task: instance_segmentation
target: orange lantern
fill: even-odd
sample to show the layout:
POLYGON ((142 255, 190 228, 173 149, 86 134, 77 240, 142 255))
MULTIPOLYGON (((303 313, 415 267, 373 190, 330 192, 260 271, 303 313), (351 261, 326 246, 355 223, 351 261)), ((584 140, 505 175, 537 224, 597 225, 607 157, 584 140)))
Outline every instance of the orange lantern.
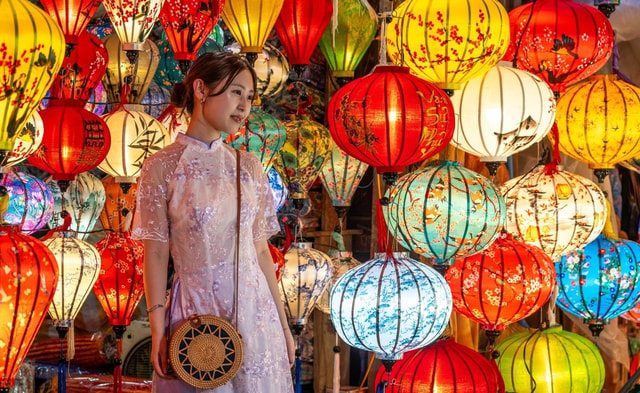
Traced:
POLYGON ((80 36, 85 30, 87 26, 100 4, 100 0, 41 0, 42 7, 57 21, 64 34, 67 45, 73 45, 77 44, 80 36))
POLYGON ((106 199, 104 207, 100 215, 100 221, 102 226, 105 230, 109 230, 117 232, 124 232, 129 231, 136 207, 137 187, 137 183, 131 183, 126 193, 121 184, 116 182, 115 178, 111 176, 107 176, 102 180, 106 195, 106 199))

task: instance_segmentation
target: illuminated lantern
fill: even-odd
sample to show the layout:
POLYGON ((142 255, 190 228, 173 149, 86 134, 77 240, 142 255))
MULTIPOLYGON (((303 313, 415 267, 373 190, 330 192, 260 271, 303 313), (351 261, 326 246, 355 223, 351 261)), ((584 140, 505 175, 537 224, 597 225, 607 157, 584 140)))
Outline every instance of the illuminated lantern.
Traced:
POLYGON ((276 279, 279 283, 281 277, 282 271, 285 265, 285 258, 278 248, 270 244, 268 244, 269 249, 274 263, 274 267, 275 271, 276 279))
POLYGON ((102 227, 106 230, 117 232, 125 232, 130 231, 133 217, 135 213, 137 192, 137 183, 132 183, 126 194, 118 182, 111 176, 106 176, 102 182, 105 190, 106 196, 104 207, 100 215, 100 220, 102 227))
POLYGON ((640 301, 640 272, 637 267, 640 262, 640 246, 636 242, 624 240, 613 240, 601 235, 581 249, 563 257, 556 266, 557 276, 557 282, 559 290, 557 304, 566 311, 582 318, 588 325, 594 336, 598 336, 608 321, 629 311, 640 301))
POLYGON ((171 99, 171 92, 166 89, 159 86, 155 81, 152 80, 140 104, 144 107, 144 112, 155 118, 159 118, 170 103, 171 99))
POLYGON ((89 236, 104 206, 106 197, 105 190, 100 180, 89 172, 85 172, 77 175, 75 180, 71 181, 65 193, 61 191, 56 182, 50 179, 47 184, 53 192, 54 208, 54 214, 49 222, 50 228, 56 228, 63 225, 62 210, 66 211, 71 216, 71 223, 68 229, 76 232, 78 238, 85 241, 89 236))
POLYGON ((558 101, 556 122, 558 126, 559 144, 560 151, 575 159, 588 163, 601 182, 609 171, 619 162, 640 157, 640 88, 620 80, 616 75, 593 75, 584 82, 571 87, 564 92, 558 101))
POLYGON ((331 199, 339 218, 342 218, 351 204, 351 200, 358 186, 368 167, 368 165, 348 155, 334 145, 328 160, 323 166, 320 173, 320 177, 331 199))
POLYGON ((274 167, 287 185, 290 196, 294 199, 306 199, 308 190, 317 177, 320 169, 331 153, 332 140, 329 131, 322 125, 312 120, 306 119, 298 120, 294 119, 286 123, 286 141, 274 163, 274 167))
POLYGON ((485 330, 490 339, 495 338, 507 325, 525 318, 539 309, 548 301, 555 284, 555 269, 552 261, 541 249, 513 239, 510 234, 502 234, 485 250, 469 257, 457 259, 447 271, 445 277, 452 291, 454 309, 468 318, 480 324, 481 328, 485 330))
POLYGON ((595 345, 589 340, 577 334, 565 331, 560 326, 532 332, 523 332, 514 334, 497 344, 496 350, 500 355, 496 362, 502 375, 508 392, 522 392, 551 393, 556 392, 579 393, 599 393, 604 385, 605 371, 603 360, 595 345))
POLYGON ((595 183, 585 178, 560 169, 557 173, 547 175, 544 166, 538 166, 525 175, 510 180, 501 185, 500 192, 504 197, 507 208, 507 216, 504 228, 516 238, 541 249, 555 261, 562 256, 582 247, 594 240, 602 231, 606 221, 607 209, 604 195, 595 183))
POLYGON ((305 65, 309 63, 309 60, 319 41, 331 18, 333 10, 333 0, 317 0, 313 1, 303 0, 284 0, 282 8, 274 27, 286 54, 291 65, 305 65))
POLYGON ((337 14, 333 19, 320 38, 319 45, 335 78, 350 78, 354 76, 354 72, 374 38, 378 28, 378 18, 376 12, 369 4, 367 0, 339 0, 335 3, 338 7, 332 11, 337 14))
POLYGON ((6 155, 4 162, 0 163, 4 168, 14 166, 25 160, 39 148, 42 142, 44 131, 44 125, 40 116, 37 111, 34 111, 29 118, 22 131, 15 138, 13 149, 10 153, 6 155))
POLYGON ((274 200, 274 206, 276 211, 280 211, 287 199, 288 195, 288 190, 282 179, 278 173, 274 168, 271 168, 267 174, 270 186, 274 200))
POLYGON ((174 142, 177 137, 178 133, 185 133, 188 128, 190 117, 187 111, 182 108, 178 108, 172 107, 169 113, 167 113, 163 119, 157 118, 165 128, 170 136, 170 141, 174 142))
POLYGON ((0 185, 7 189, 9 197, 9 201, 7 209, 4 213, 4 225, 13 225, 18 227, 23 233, 30 234, 44 227, 53 215, 54 207, 54 199, 51 191, 44 182, 34 176, 24 172, 14 171, 10 171, 0 175, 0 185))
MULTIPOLYGON (((158 48, 159 52, 159 61, 156 73, 153 77, 153 79, 159 86, 172 89, 175 84, 184 80, 184 75, 181 70, 179 61, 175 59, 174 53, 164 33, 163 33, 162 37, 154 42, 158 48)), ((217 52, 222 50, 222 46, 211 39, 207 39, 197 53, 197 56, 207 53, 217 52)))
POLYGON ((14 385, 16 375, 28 352, 44 320, 58 281, 58 265, 53 254, 42 242, 31 236, 20 234, 16 227, 0 227, 0 260, 2 264, 0 271, 0 294, 2 298, 0 305, 0 380, 0 391, 9 392, 9 387, 14 385))
POLYGON ((507 50, 509 42, 509 22, 507 12, 498 0, 467 0, 461 3, 457 0, 409 0, 399 5, 394 11, 394 15, 400 15, 389 24, 387 34, 387 47, 389 55, 394 63, 408 66, 414 74, 445 89, 458 89, 462 83, 484 74, 501 59, 507 50))
POLYGON ((376 376, 376 385, 386 377, 392 382, 386 390, 389 393, 440 392, 491 393, 499 392, 500 382, 502 378, 490 361, 479 353, 456 342, 450 338, 446 338, 435 342, 427 347, 408 352, 405 357, 395 364, 391 373, 386 375, 384 368, 380 368, 376 376))
POLYGON ((254 106, 251 111, 244 125, 235 133, 227 136, 224 142, 236 149, 247 151, 253 154, 259 158, 263 166, 263 171, 266 173, 270 170, 278 154, 285 143, 287 136, 286 130, 284 124, 274 116, 263 111, 260 107, 254 106))
MULTIPOLYGON (((264 97, 274 96, 282 91, 287 85, 289 74, 289 63, 286 57, 273 45, 266 43, 254 62, 253 67, 256 73, 257 81, 257 94, 264 97)), ((235 43, 224 48, 235 53, 241 52, 241 48, 239 44, 235 43)))
POLYGON ((338 279, 330 293, 331 318, 337 334, 348 344, 362 350, 374 352, 379 359, 392 361, 400 359, 404 352, 425 346, 435 341, 446 328, 452 311, 451 292, 443 276, 425 264, 409 258, 407 253, 394 253, 394 255, 378 254, 375 258, 348 271, 338 279))
POLYGON ((451 97, 456 117, 456 130, 453 134, 452 142, 455 147, 479 157, 489 168, 491 174, 495 175, 500 164, 513 154, 520 152, 543 139, 553 125, 555 116, 555 99, 549 86, 538 77, 525 71, 507 67, 497 66, 492 68, 484 75, 473 79, 461 86, 460 91, 451 97))
POLYGON ((562 92, 566 86, 586 78, 604 66, 611 55, 614 42, 613 30, 606 16, 592 6, 569 0, 540 0, 533 3, 525 4, 510 11, 509 18, 511 29, 511 42, 505 58, 510 60, 515 58, 515 65, 519 68, 535 74, 548 83, 554 92, 562 92))
POLYGON ((85 109, 97 115, 103 115, 107 108, 108 100, 107 95, 102 82, 99 82, 85 106, 85 109))
POLYGON ((22 131, 31 114, 38 106, 45 95, 62 64, 65 50, 65 43, 63 33, 50 16, 41 9, 26 0, 0 0, 0 14, 6 22, 0 25, 0 56, 3 60, 0 70, 3 76, 0 82, 0 113, 3 114, 0 121, 0 163, 2 163, 5 154, 13 148, 15 139, 22 131))
POLYGON ((222 13, 222 17, 225 24, 234 38, 240 44, 242 53, 260 53, 280 13, 284 0, 225 0, 225 6, 222 13))
POLYGON ((423 161, 444 149, 451 139, 455 125, 453 108, 448 97, 442 90, 410 74, 408 68, 391 66, 377 66, 371 74, 353 81, 338 90, 331 99, 327 111, 329 128, 333 139, 341 150, 351 156, 376 168, 377 172, 402 172, 406 166, 423 161))
POLYGON ((337 280, 349 270, 357 266, 361 263, 353 257, 352 252, 348 251, 338 251, 334 249, 329 249, 327 254, 331 259, 331 266, 332 270, 331 279, 327 286, 327 288, 323 293, 316 303, 317 308, 324 313, 329 314, 330 312, 330 304, 329 300, 331 291, 337 280))
POLYGON ((125 85, 127 85, 127 90, 126 103, 135 104, 140 104, 152 80, 158 66, 159 60, 159 51, 156 45, 150 41, 146 41, 138 52, 138 58, 134 65, 125 60, 125 53, 117 36, 112 35, 103 40, 108 53, 108 63, 106 73, 103 79, 103 85, 107 93, 110 103, 121 103, 121 94, 125 85))
POLYGON ((64 33, 65 42, 70 45, 77 45, 81 39, 80 38, 100 4, 100 0, 41 0, 40 2, 44 8, 58 24, 64 33))
POLYGON ((492 182, 480 175, 461 166, 456 162, 436 161, 419 170, 410 173, 400 178, 385 194, 389 201, 387 206, 383 206, 383 213, 390 232, 398 240, 401 245, 419 254, 431 259, 432 263, 444 265, 451 264, 455 259, 471 255, 484 250, 497 238, 505 220, 505 204, 496 187, 492 182))
MULTIPOLYGON (((631 321, 635 323, 640 323, 640 305, 636 304, 632 309, 625 313, 619 316, 629 321, 631 321)), ((633 374, 633 372, 630 373, 633 374)))

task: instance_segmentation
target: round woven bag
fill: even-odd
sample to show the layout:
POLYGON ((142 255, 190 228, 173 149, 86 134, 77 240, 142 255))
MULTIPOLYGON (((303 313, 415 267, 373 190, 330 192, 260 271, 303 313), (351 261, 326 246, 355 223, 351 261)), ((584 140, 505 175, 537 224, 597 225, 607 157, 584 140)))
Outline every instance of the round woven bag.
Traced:
POLYGON ((198 315, 192 317, 180 325, 172 335, 169 348, 169 357, 172 368, 180 379, 186 383, 199 389, 214 389, 229 382, 239 371, 243 357, 243 350, 241 338, 237 330, 227 321, 219 317, 211 315, 198 315))

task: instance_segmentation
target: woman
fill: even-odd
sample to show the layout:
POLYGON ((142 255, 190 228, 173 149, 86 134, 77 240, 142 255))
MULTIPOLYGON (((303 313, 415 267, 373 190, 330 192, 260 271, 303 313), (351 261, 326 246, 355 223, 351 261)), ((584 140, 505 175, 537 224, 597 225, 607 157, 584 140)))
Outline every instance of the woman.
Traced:
MULTIPOLYGON (((256 74, 244 57, 223 53, 210 53, 202 56, 194 62, 184 82, 184 108, 192 115, 186 134, 179 134, 175 142, 148 158, 144 163, 138 185, 137 208, 133 236, 144 241, 145 248, 144 283, 152 334, 152 349, 151 358, 154 369, 154 392, 196 392, 194 388, 168 374, 166 326, 170 323, 172 331, 193 314, 213 314, 234 322, 234 277, 237 200, 236 187, 236 155, 234 150, 222 142, 221 132, 235 133, 248 116, 256 89, 256 74), (170 311, 165 306, 168 260, 170 253, 174 260, 175 274, 171 292, 170 311)), ((213 391, 220 393, 240 392, 283 393, 292 391, 290 368, 294 358, 294 344, 277 286, 272 259, 268 248, 267 239, 279 230, 269 184, 258 159, 249 153, 241 152, 241 216, 238 297, 238 329, 243 339, 244 357, 241 369, 231 381, 213 391)))

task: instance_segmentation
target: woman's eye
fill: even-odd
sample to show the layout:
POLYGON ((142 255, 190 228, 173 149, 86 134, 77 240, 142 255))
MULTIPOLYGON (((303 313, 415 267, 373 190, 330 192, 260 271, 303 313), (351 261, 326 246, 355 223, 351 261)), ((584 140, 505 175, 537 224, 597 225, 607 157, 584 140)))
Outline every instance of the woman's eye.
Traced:
POLYGON ((233 90, 232 93, 237 95, 241 95, 242 93, 241 91, 237 90, 233 90))

